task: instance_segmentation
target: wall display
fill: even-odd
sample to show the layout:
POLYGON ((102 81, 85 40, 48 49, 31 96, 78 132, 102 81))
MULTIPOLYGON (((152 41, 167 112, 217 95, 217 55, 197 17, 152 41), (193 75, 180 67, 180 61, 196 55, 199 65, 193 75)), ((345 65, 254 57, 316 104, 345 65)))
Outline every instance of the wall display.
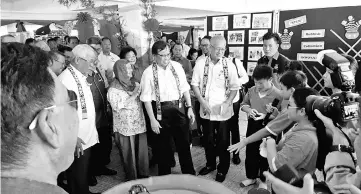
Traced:
POLYGON ((301 50, 323 50, 324 48, 324 41, 320 41, 316 42, 301 42, 301 50))
POLYGON ((247 74, 250 76, 252 76, 255 68, 257 66, 257 62, 248 62, 247 65, 247 74))
POLYGON ((250 28, 251 24, 251 14, 240 14, 238 15, 234 15, 233 18, 233 27, 234 29, 241 28, 250 28))
POLYGON ((220 36, 224 36, 224 31, 209 31, 209 36, 211 36, 211 37, 219 35, 220 36))
POLYGON ((248 47, 248 60, 252 61, 256 61, 261 58, 264 54, 263 51, 263 47, 248 47))
POLYGON ((229 56, 232 57, 236 58, 240 60, 243 60, 244 58, 244 47, 229 47, 229 56))
POLYGON ((263 44, 263 38, 264 34, 265 34, 269 31, 267 30, 249 30, 249 44, 263 44))
POLYGON ((243 30, 239 30, 241 31, 228 31, 228 44, 244 44, 245 35, 245 31, 243 30))
POLYGON ((219 17, 213 17, 212 20, 212 30, 228 30, 228 16, 223 16, 219 17))
POLYGON ((317 62, 317 52, 316 54, 312 53, 297 53, 297 60, 302 61, 310 61, 317 62))
POLYGON ((302 36, 300 37, 305 38, 323 38, 325 35, 325 29, 316 29, 312 30, 302 30, 302 36))
POLYGON ((283 50, 287 50, 291 48, 291 39, 293 35, 293 33, 291 30, 289 33, 288 29, 284 29, 284 30, 283 34, 278 33, 281 39, 281 47, 283 50))
POLYGON ((347 20, 343 20, 341 24, 344 26, 346 31, 345 36, 348 39, 356 39, 359 35, 358 29, 361 24, 361 20, 357 21, 356 22, 355 18, 351 15, 347 17, 348 21, 347 20))
POLYGON ((296 26, 307 23, 307 19, 305 14, 304 16, 302 16, 295 18, 284 21, 285 25, 285 28, 288 28, 296 26))
POLYGON ((253 14, 252 27, 253 28, 271 28, 272 26, 272 13, 265 13, 263 14, 253 14))

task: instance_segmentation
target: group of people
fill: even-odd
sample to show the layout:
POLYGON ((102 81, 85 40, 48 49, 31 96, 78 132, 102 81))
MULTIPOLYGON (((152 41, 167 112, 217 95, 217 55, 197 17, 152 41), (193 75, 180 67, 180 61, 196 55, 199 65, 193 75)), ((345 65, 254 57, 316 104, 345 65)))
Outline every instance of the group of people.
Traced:
MULTIPOLYGON (((253 185, 260 179, 259 187, 266 188, 266 177, 275 185, 271 188, 277 193, 305 193, 304 191, 281 181, 266 171, 275 172, 286 164, 293 166, 300 175, 312 174, 318 169, 325 172, 325 182, 334 193, 346 188, 361 187, 361 174, 356 172, 356 165, 349 154, 340 150, 330 150, 333 145, 353 146, 360 155, 361 138, 357 138, 359 127, 357 123, 344 131, 352 141, 350 145, 337 127, 318 111, 306 112, 306 99, 312 95, 319 95, 317 91, 307 87, 307 76, 301 71, 304 64, 300 61, 292 61, 277 51, 282 39, 277 34, 269 32, 262 37, 265 56, 260 58, 252 76, 248 76, 241 60, 227 57, 227 45, 224 36, 203 37, 200 46, 202 53, 198 56, 198 51, 184 44, 184 37, 180 36, 179 41, 171 46, 163 40, 155 42, 152 47, 153 62, 144 68, 137 60, 137 51, 130 47, 122 48, 119 57, 111 52, 111 43, 109 38, 90 37, 84 45, 75 37, 66 37, 64 46, 57 38, 48 40, 46 46, 30 40, 25 44, 13 43, 10 36, 2 37, 1 62, 2 72, 2 191, 9 193, 22 193, 31 191, 41 193, 66 193, 55 184, 64 188, 70 193, 89 193, 89 185, 97 185, 96 175, 116 175, 116 171, 108 168, 113 137, 118 150, 127 181, 149 177, 150 158, 153 158, 158 167, 158 175, 171 174, 171 169, 174 165, 174 151, 177 152, 182 173, 196 175, 191 154, 190 125, 196 121, 197 128, 203 132, 202 145, 205 150, 206 165, 197 173, 203 176, 217 169, 215 181, 224 182, 232 161, 236 165, 241 163, 239 152, 246 146, 245 166, 247 179, 241 182, 242 187, 253 185), (241 140, 238 122, 240 110, 248 114, 247 138, 241 140), (324 124, 316 122, 318 117, 324 124), (264 154, 259 153, 264 148, 264 154)), ((329 74, 334 72, 327 70, 324 77, 328 87, 339 93, 329 74)), ((356 62, 350 58, 350 65, 356 75, 359 70, 356 62)))

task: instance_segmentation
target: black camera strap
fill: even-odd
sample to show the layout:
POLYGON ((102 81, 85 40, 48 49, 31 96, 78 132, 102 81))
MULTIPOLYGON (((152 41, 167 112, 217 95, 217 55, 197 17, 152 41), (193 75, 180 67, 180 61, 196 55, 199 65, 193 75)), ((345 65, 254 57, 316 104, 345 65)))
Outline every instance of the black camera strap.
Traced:
POLYGON ((339 124, 335 123, 337 125, 334 125, 338 127, 336 128, 340 128, 339 129, 343 134, 346 138, 349 144, 349 147, 352 148, 350 149, 354 151, 350 152, 352 151, 348 152, 347 150, 347 153, 349 153, 356 167, 357 162, 353 155, 355 149, 354 148, 351 142, 351 141, 347 135, 342 129, 342 128, 339 124))

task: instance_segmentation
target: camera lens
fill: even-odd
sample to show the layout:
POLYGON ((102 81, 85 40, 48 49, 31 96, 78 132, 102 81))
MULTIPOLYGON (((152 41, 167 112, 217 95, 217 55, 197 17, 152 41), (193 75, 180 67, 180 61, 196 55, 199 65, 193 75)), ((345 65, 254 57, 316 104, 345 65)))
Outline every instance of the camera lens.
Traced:
POLYGON ((316 109, 320 111, 321 113, 327 117, 331 117, 332 115, 332 110, 331 112, 332 106, 332 99, 328 97, 322 96, 311 95, 307 97, 306 111, 309 115, 311 114, 312 116, 315 109, 316 109))

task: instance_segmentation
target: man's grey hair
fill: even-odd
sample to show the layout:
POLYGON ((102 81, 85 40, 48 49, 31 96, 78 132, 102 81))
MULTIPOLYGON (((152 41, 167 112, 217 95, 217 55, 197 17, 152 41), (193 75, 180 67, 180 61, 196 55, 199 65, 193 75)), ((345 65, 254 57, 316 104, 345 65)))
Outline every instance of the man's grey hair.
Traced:
POLYGON ((85 59, 91 59, 96 57, 97 55, 96 51, 90 46, 86 44, 80 44, 76 46, 75 46, 72 51, 75 57, 77 57, 85 59))
POLYGON ((217 35, 215 36, 213 36, 210 41, 210 42, 213 46, 216 42, 220 42, 221 41, 225 43, 226 45, 226 40, 223 36, 217 35))

